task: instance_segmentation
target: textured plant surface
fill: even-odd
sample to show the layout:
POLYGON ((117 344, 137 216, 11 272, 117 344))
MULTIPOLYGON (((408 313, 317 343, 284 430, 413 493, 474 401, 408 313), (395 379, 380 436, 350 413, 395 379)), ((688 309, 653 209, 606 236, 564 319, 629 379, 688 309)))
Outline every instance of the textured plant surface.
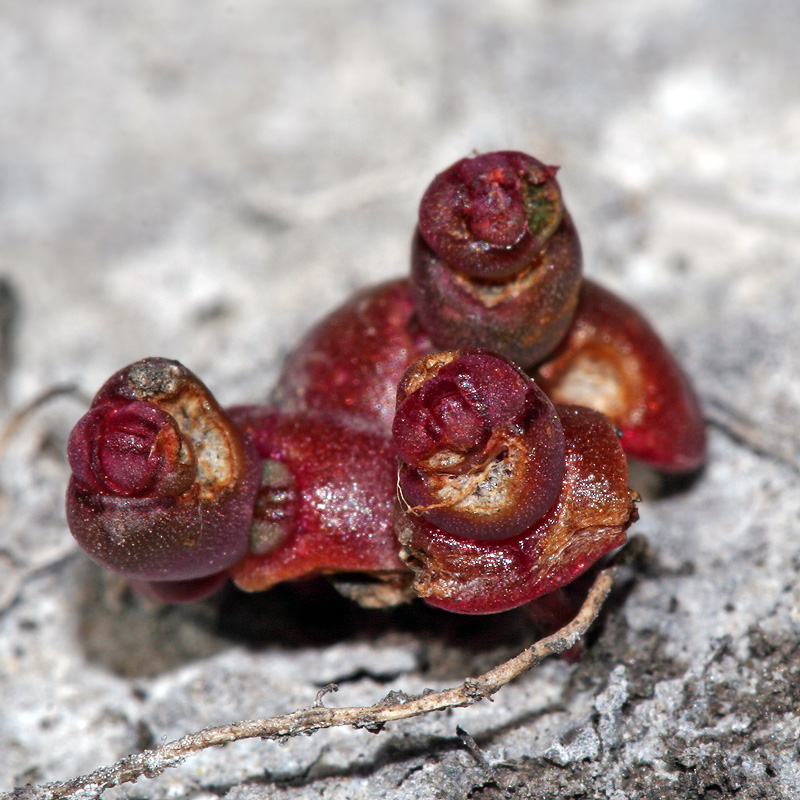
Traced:
POLYGON ((67 496, 67 519, 81 546, 100 564, 137 580, 170 581, 205 578, 234 564, 246 554, 259 473, 256 453, 194 374, 176 362, 163 359, 146 359, 116 373, 98 392, 89 411, 76 426, 69 440, 68 454, 73 473, 67 496))
POLYGON ((466 350, 436 354, 413 363, 399 383, 393 436, 399 462, 399 486, 404 504, 414 513, 449 532, 468 539, 487 540, 514 537, 529 528, 555 504, 560 491, 565 468, 564 435, 554 407, 534 382, 508 360, 488 351, 466 350))
POLYGON ((269 404, 222 411, 206 387, 179 363, 150 358, 120 371, 105 384, 70 438, 69 455, 73 471, 67 502, 68 520, 75 537, 96 561, 133 580, 138 591, 166 601, 194 600, 219 588, 229 574, 241 589, 260 592, 284 581, 324 574, 349 596, 366 605, 393 605, 417 595, 433 605, 470 614, 509 610, 560 588, 623 542, 635 516, 635 494, 628 489, 626 453, 662 470, 687 473, 703 464, 705 448, 702 414, 689 382, 654 331, 635 310, 591 282, 582 282, 580 247, 552 168, 520 152, 504 151, 461 160, 437 176, 423 196, 412 252, 412 277, 363 290, 317 325, 289 356, 269 404), (524 370, 537 364, 543 390, 524 370), (436 351, 454 341, 463 349, 436 351), (605 415, 620 429, 621 445, 605 415))
POLYGON ((492 613, 516 607, 571 582, 604 554, 624 544, 626 529, 636 519, 635 496, 627 487, 627 464, 613 429, 602 415, 583 407, 567 406, 558 409, 566 443, 566 469, 557 502, 524 532, 500 541, 468 541, 434 526, 423 517, 404 511, 397 516, 396 527, 415 573, 414 589, 432 605, 460 613, 492 613))
POLYGON ((538 376, 555 402, 587 404, 605 413, 620 429, 623 448, 629 456, 666 471, 687 472, 698 469, 704 462, 706 447, 705 424, 698 399, 686 375, 644 317, 629 305, 592 281, 584 281, 577 310, 568 333, 555 351, 539 369, 538 376))
POLYGON ((582 263, 580 243, 555 179, 555 169, 519 152, 498 152, 461 160, 437 176, 421 200, 418 231, 412 247, 412 271, 417 313, 436 346, 445 349, 475 346, 496 350, 526 368, 546 357, 568 327, 577 302, 582 263))

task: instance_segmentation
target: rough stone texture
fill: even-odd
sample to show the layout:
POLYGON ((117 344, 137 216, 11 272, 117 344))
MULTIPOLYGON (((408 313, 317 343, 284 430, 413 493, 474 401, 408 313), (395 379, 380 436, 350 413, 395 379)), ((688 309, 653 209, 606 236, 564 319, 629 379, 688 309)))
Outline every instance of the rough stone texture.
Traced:
MULTIPOLYGON (((372 3, 364 1, 105 2, 0 2, 0 273, 9 283, 0 294, 0 398, 6 419, 46 390, 71 384, 88 396, 118 367, 149 354, 178 358, 202 376, 225 404, 264 398, 281 359, 304 329, 356 287, 404 273, 417 200, 433 174, 472 150, 518 148, 562 166, 561 181, 583 238, 588 272, 644 309, 696 378, 711 424, 710 466, 695 484, 645 501, 638 529, 649 536, 656 557, 616 594, 578 665, 554 660, 500 692, 493 704, 390 726, 380 735, 340 729, 278 745, 250 741, 205 754, 164 775, 107 796, 245 800, 313 798, 800 798, 800 359, 797 328, 800 303, 800 7, 795 0, 635 0, 372 3), (474 736, 484 758, 474 758, 456 726, 474 736)), ((531 635, 518 615, 462 621, 414 607, 391 615, 365 612, 298 588, 168 610, 136 599, 77 554, 63 520, 64 440, 87 400, 66 392, 29 414, 3 441, 0 485, 0 787, 72 777, 138 749, 206 725, 286 711, 312 703, 320 685, 340 682, 328 704, 371 703, 393 688, 411 692, 454 683, 510 654, 531 635)))

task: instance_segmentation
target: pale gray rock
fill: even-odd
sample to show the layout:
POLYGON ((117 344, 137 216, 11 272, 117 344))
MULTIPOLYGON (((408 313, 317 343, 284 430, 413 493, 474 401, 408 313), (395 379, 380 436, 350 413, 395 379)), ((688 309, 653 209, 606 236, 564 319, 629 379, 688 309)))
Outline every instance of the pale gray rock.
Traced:
POLYGON ((0 0, 0 276, 2 280, 0 400, 4 420, 53 387, 66 390, 24 418, 3 445, 0 475, 0 789, 68 778, 200 727, 306 707, 329 681, 341 684, 327 705, 373 703, 393 689, 412 693, 456 683, 509 655, 526 640, 519 619, 447 622, 417 609, 389 617, 314 604, 289 592, 168 609, 136 599, 79 554, 64 525, 65 441, 88 398, 114 370, 142 356, 176 357, 200 374, 224 403, 260 401, 268 394, 282 358, 306 328, 355 288, 404 273, 417 201, 432 175, 472 150, 520 148, 555 164, 584 241, 587 272, 641 307, 678 354, 700 388, 710 424, 710 465, 692 486, 645 500, 638 529, 650 538, 656 561, 632 576, 610 604, 580 663, 549 662, 499 693, 493 703, 389 726, 381 734, 339 729, 285 743, 243 742, 198 757, 154 780, 107 792, 108 797, 262 800, 308 798, 529 798, 800 798, 800 424, 800 54, 800 6, 793 0, 660 0, 490 3, 419 0, 388 4, 353 0, 110 3, 0 0), (480 760, 466 747, 459 726, 478 743, 480 760))

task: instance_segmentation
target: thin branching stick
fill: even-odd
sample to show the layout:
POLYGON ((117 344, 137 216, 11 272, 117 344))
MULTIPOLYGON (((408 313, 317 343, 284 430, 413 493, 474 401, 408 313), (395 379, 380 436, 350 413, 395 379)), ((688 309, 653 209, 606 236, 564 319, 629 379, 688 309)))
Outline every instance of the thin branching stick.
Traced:
POLYGON ((599 572, 577 616, 557 632, 534 643, 516 656, 475 678, 469 678, 456 687, 411 697, 401 692, 391 692, 377 704, 364 707, 327 708, 322 704, 321 695, 336 688, 328 687, 320 693, 314 705, 285 715, 265 719, 241 721, 192 733, 153 749, 127 756, 113 765, 67 781, 20 788, 2 797, 13 800, 55 800, 98 797, 104 790, 145 777, 152 778, 204 749, 248 738, 280 740, 337 726, 350 726, 377 732, 387 723, 452 708, 469 706, 483 699, 488 699, 501 688, 547 658, 561 653, 574 646, 595 620, 612 586, 617 567, 611 566, 599 572))

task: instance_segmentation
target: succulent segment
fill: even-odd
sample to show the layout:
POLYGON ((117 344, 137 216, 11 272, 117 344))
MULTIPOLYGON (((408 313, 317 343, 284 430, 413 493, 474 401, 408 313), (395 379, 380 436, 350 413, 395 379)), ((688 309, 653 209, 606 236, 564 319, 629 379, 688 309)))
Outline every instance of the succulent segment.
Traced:
POLYGON ((492 540, 513 537, 529 527, 557 501, 564 472, 564 436, 555 408, 530 377, 505 358, 489 351, 466 349, 427 356, 414 363, 400 380, 393 433, 399 460, 399 484, 402 499, 411 514, 419 514, 436 526, 467 539, 492 540))
POLYGON ((567 330, 577 302, 582 266, 581 245, 555 179, 556 169, 521 153, 506 151, 461 160, 437 176, 421 200, 418 229, 412 244, 412 277, 417 315, 438 349, 481 347, 501 353, 525 369, 545 358, 567 330))
POLYGON ((288 357, 271 398, 272 405, 287 413, 324 412, 341 413, 378 422, 388 431, 391 427, 394 415, 397 384, 408 364, 433 349, 430 340, 414 317, 410 285, 407 280, 396 280, 361 291, 314 327, 288 357))
POLYGON ((391 440, 372 425, 352 426, 349 419, 332 415, 289 415, 270 409, 250 407, 232 410, 232 414, 241 428, 252 438, 260 457, 267 462, 282 465, 269 470, 271 483, 262 484, 254 531, 266 520, 274 532, 276 519, 287 521, 275 545, 264 549, 256 547, 230 571, 235 583, 246 591, 262 591, 280 582, 312 574, 361 573, 392 580, 405 571, 392 526, 392 509, 396 487, 396 462, 391 440))
POLYGON ((96 562, 128 577, 146 581, 178 581, 203 578, 221 571, 240 560, 246 554, 259 476, 258 458, 252 446, 240 433, 203 384, 178 362, 154 358, 137 362, 116 373, 95 396, 90 411, 78 422, 69 439, 68 456, 73 473, 67 493, 67 518, 74 537, 96 562))
POLYGON ((622 449, 631 457, 667 472, 688 472, 698 469, 705 460, 706 439, 702 410, 689 379, 654 330, 639 312, 607 290, 588 280, 583 283, 578 308, 568 334, 550 358, 539 367, 538 378, 555 402, 585 404, 603 412, 620 428, 622 449))
POLYGON ((571 582, 603 555, 625 543, 627 529, 637 516, 635 503, 638 496, 627 487, 627 463, 614 429, 602 414, 583 407, 563 406, 558 408, 566 443, 565 475, 557 503, 528 529, 517 536, 499 541, 469 541, 438 528, 422 517, 411 514, 399 507, 396 512, 395 526, 404 550, 404 558, 414 572, 414 590, 430 604, 454 612, 475 614, 494 613, 517 607, 571 582))

